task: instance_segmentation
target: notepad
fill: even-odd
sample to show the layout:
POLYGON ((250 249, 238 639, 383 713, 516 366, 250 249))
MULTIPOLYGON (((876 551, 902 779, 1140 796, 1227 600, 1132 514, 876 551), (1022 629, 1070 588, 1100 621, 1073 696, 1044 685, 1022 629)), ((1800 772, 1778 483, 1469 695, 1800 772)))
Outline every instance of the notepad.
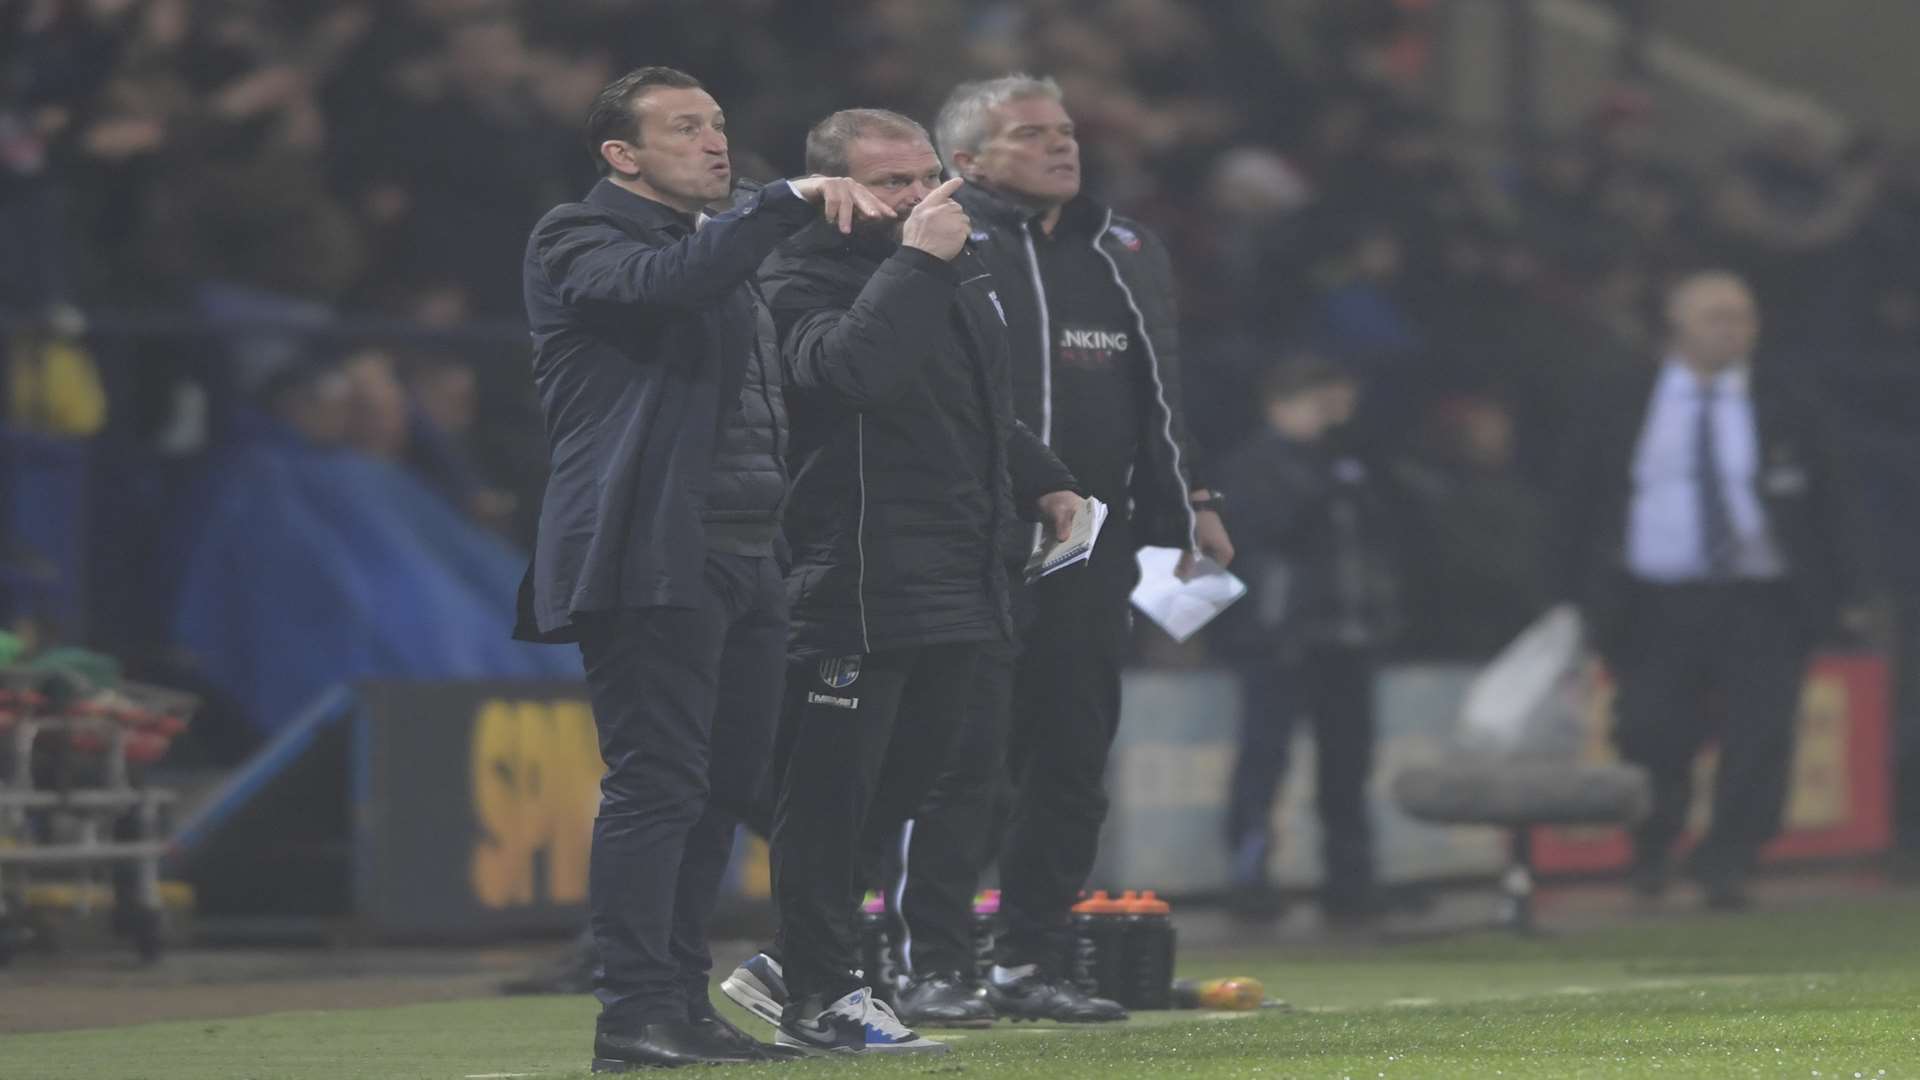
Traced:
POLYGON ((1067 540, 1057 540, 1043 529, 1042 537, 1025 566, 1025 577, 1029 583, 1090 558, 1108 512, 1107 506, 1098 499, 1089 497, 1084 500, 1076 511, 1067 540))

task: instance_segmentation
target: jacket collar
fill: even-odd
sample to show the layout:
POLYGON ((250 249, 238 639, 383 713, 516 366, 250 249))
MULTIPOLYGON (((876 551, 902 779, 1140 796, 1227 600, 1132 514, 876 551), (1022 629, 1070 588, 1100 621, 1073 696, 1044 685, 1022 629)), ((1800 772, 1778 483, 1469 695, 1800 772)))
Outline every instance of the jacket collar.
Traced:
MULTIPOLYGON (((969 214, 996 226, 1023 228, 1040 216, 1040 212, 980 185, 969 184, 961 186, 955 197, 969 214)), ((1106 207, 1082 192, 1063 207, 1061 226, 1090 235, 1098 228, 1106 213, 1106 207)))
POLYGON ((804 227, 785 242, 784 247, 794 255, 808 256, 830 253, 859 256, 878 262, 888 258, 899 245, 897 240, 886 232, 869 229, 857 229, 851 234, 841 234, 834 222, 819 219, 804 227))
POLYGON ((585 201, 591 205, 614 212, 650 227, 691 231, 695 226, 696 216, 684 213, 666 205, 634 193, 603 177, 589 192, 585 201))

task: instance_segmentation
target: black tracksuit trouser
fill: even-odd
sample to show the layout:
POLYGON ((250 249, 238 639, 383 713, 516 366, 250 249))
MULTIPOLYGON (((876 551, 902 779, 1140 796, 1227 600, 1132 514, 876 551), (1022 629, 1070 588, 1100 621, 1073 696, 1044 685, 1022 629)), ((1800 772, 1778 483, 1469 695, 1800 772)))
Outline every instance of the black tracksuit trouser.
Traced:
POLYGON ((1008 967, 1033 963, 1061 973, 1072 951, 1071 908, 1092 869, 1108 807, 1105 780, 1107 761, 1120 719, 1120 675, 1130 642, 1130 596, 1138 572, 1123 524, 1110 522, 1090 563, 1058 572, 1027 588, 1016 606, 1022 628, 1020 648, 986 652, 959 741, 935 790, 915 815, 896 912, 909 929, 912 946, 904 960, 912 973, 970 972, 974 961, 970 936, 971 901, 982 873, 999 856, 1003 933, 996 942, 995 961, 1008 967))
POLYGON ((853 972, 859 966, 855 908, 868 879, 866 855, 898 835, 945 766, 974 686, 981 643, 962 643, 884 650, 858 657, 795 662, 790 669, 779 756, 783 770, 770 839, 773 888, 782 924, 775 944, 782 961, 791 1004, 830 1003, 866 983, 853 972))
POLYGON ((690 1001, 705 1002, 711 960, 706 941, 707 924, 728 858, 737 817, 751 800, 769 759, 785 669, 787 606, 784 580, 773 558, 711 553, 705 567, 706 595, 697 608, 643 608, 582 617, 580 648, 606 772, 593 835, 589 876, 590 929, 601 961, 595 982, 603 1029, 619 1032, 641 1024, 687 1021, 690 1001))
POLYGON ((1654 809, 1634 833, 1636 857, 1647 862, 1663 858, 1682 830, 1691 800, 1694 757, 1712 736, 1719 735, 1719 758, 1710 829, 1694 855, 1704 869, 1740 874, 1751 867, 1759 849, 1781 829, 1801 694, 1813 642, 1791 587, 1783 583, 1632 585, 1622 648, 1607 658, 1617 681, 1615 738, 1623 759, 1648 769, 1653 785, 1654 809))

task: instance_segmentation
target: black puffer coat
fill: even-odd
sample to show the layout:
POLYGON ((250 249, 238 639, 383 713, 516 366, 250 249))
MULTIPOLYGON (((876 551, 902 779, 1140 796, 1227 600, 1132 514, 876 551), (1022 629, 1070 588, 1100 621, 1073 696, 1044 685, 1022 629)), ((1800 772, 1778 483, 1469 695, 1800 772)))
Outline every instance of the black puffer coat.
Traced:
POLYGON ((1070 472, 1013 415, 1005 331, 991 275, 968 254, 952 264, 871 233, 848 239, 823 222, 780 246, 761 271, 762 287, 781 337, 792 431, 789 461, 795 479, 785 525, 794 560, 789 580, 795 657, 840 656, 939 643, 992 640, 1011 633, 1006 576, 996 552, 995 536, 1017 512, 1031 519, 1038 496, 1053 490, 1078 490, 1070 472))
MULTIPOLYGON (((778 340, 770 314, 758 300, 753 305, 754 332, 737 411, 727 418, 717 441, 703 518, 709 550, 762 557, 773 553, 787 496, 789 480, 785 460, 788 432, 778 340)), ((758 186, 744 181, 735 191, 735 206, 746 205, 758 192, 758 186)))

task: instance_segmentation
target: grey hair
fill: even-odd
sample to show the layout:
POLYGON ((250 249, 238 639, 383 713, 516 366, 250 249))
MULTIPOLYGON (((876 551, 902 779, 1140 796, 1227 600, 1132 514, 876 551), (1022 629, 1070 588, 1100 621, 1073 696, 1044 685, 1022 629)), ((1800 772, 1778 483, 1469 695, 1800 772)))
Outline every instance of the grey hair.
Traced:
POLYGON ((805 166, 810 174, 829 176, 847 176, 850 167, 849 152, 852 142, 862 136, 896 140, 922 140, 931 145, 932 140, 923 126, 905 115, 884 109, 861 108, 838 111, 819 122, 808 133, 805 146, 805 166))
POLYGON ((1022 72, 996 78, 962 83, 953 90, 939 111, 935 126, 938 137, 937 145, 943 162, 952 173, 959 175, 952 156, 957 152, 976 153, 991 135, 993 111, 1014 101, 1043 97, 1063 101, 1062 89, 1052 77, 1036 77, 1022 72))

